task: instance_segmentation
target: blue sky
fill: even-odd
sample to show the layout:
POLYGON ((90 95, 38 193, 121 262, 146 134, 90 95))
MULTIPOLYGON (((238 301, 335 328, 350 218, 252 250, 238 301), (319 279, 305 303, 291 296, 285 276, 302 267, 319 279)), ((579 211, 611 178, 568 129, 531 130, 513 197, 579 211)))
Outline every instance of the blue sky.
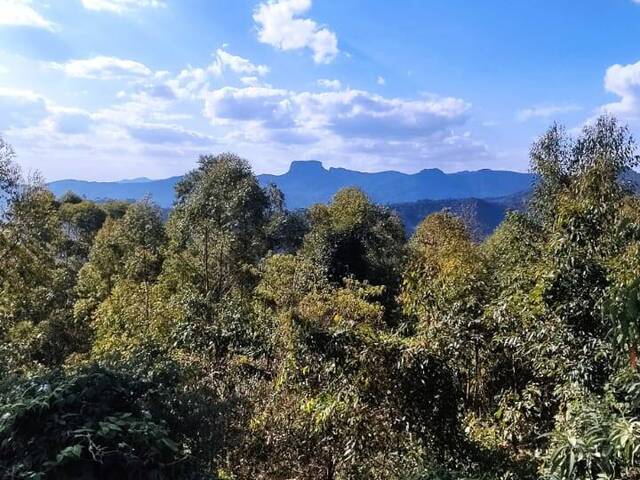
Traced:
POLYGON ((145 176, 157 178, 181 174, 193 167, 199 154, 232 151, 247 157, 257 173, 283 173, 293 159, 320 159, 326 164, 371 171, 393 169, 409 172, 435 167, 448 171, 485 168, 526 170, 529 144, 555 120, 575 132, 602 112, 615 114, 640 136, 640 0, 397 0, 0 0, 0 134, 14 146, 24 170, 40 170, 47 179, 75 178, 105 180, 145 176))

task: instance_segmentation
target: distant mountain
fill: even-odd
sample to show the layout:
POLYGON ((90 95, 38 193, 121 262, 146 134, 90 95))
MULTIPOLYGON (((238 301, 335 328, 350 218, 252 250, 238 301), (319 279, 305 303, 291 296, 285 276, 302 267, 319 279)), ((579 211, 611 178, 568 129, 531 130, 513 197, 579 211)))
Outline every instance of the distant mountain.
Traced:
POLYGON ((529 197, 528 192, 505 197, 486 199, 471 198, 465 199, 433 200, 423 200, 389 205, 390 208, 396 211, 404 223, 407 234, 411 235, 422 220, 432 213, 448 210, 464 218, 478 237, 483 238, 491 234, 502 221, 508 211, 518 211, 524 208, 529 197))
POLYGON ((327 202, 339 189, 350 186, 357 186, 367 193, 375 202, 383 204, 409 202, 425 199, 435 200, 469 198, 491 198, 509 195, 531 189, 535 177, 530 174, 506 171, 483 170, 475 171, 465 171, 447 174, 438 169, 426 169, 414 174, 409 174, 393 171, 371 173, 355 171, 342 168, 325 168, 320 161, 297 161, 292 163, 289 171, 282 175, 261 175, 260 180, 264 183, 274 183, 284 192, 289 208, 305 207, 311 204, 327 202))
MULTIPOLYGON (((413 202, 419 200, 437 200, 470 198, 483 199, 507 196, 531 189, 535 177, 530 174, 507 171, 486 170, 445 173, 438 169, 426 169, 414 174, 389 171, 370 173, 338 168, 325 168, 320 161, 294 161, 287 173, 280 175, 265 174, 257 176, 263 185, 274 183, 284 192, 289 209, 304 208, 316 203, 327 202, 341 188, 355 186, 363 190, 376 202, 385 204, 413 202)), ((161 180, 106 182, 92 182, 76 180, 63 180, 50 183, 49 187, 57 196, 71 190, 89 199, 139 199, 148 195, 164 208, 171 206, 174 198, 174 187, 181 177, 174 177, 161 180)))
POLYGON ((144 182, 121 181, 111 182, 96 182, 77 180, 62 180, 49 183, 48 186, 55 195, 59 196, 68 191, 72 191, 83 197, 93 200, 115 199, 120 200, 138 200, 148 196, 150 197, 162 207, 166 208, 172 206, 174 199, 174 190, 175 184, 183 177, 177 176, 161 180, 151 180, 144 182))

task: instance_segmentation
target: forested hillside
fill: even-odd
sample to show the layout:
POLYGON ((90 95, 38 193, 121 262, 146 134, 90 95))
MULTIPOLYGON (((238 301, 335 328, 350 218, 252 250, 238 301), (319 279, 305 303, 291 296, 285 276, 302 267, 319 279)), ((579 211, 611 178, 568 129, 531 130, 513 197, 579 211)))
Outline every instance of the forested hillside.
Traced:
POLYGON ((10 479, 388 479, 640 479, 640 379, 636 350, 640 333, 640 201, 622 175, 640 162, 627 128, 604 116, 571 140, 560 126, 552 126, 531 148, 531 170, 539 178, 526 210, 511 212, 491 235, 481 241, 463 216, 450 211, 430 214, 409 237, 396 213, 354 188, 341 189, 327 204, 316 204, 304 212, 289 212, 279 188, 262 186, 246 161, 232 154, 200 157, 198 167, 176 183, 176 202, 165 224, 160 207, 150 201, 94 203, 70 192, 57 200, 38 177, 23 178, 11 147, 0 142, 0 477, 10 479))
POLYGON ((392 204, 388 206, 399 215, 408 234, 412 234, 418 226, 428 215, 446 210, 461 218, 473 234, 480 239, 492 233, 503 220, 509 211, 519 211, 526 208, 527 193, 524 194, 494 199, 478 199, 424 200, 408 203, 392 204))

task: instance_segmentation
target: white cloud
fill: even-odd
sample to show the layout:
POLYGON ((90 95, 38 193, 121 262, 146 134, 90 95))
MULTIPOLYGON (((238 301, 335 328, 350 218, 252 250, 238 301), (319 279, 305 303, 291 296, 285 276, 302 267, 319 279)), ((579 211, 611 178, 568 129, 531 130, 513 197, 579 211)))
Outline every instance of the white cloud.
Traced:
POLYGON ((184 69, 174 78, 167 81, 166 84, 175 92, 178 97, 195 99, 196 98, 202 98, 208 89, 213 78, 221 77, 224 72, 228 70, 236 74, 245 75, 239 80, 246 85, 256 86, 260 83, 257 76, 265 76, 269 71, 269 67, 264 65, 257 65, 245 58, 231 54, 222 49, 217 49, 215 53, 213 62, 208 66, 203 68, 199 67, 188 66, 184 69))
POLYGON ((161 123, 185 118, 184 114, 177 113, 172 111, 173 100, 161 97, 153 96, 145 91, 125 96, 127 100, 121 103, 98 110, 91 116, 97 121, 110 123, 116 125, 123 125, 127 126, 143 124, 148 122, 161 123))
POLYGON ((87 132, 91 123, 90 115, 81 109, 64 107, 60 106, 43 96, 32 91, 7 88, 0 88, 0 130, 13 131, 28 129, 71 134, 83 133, 87 132))
POLYGON ((376 81, 378 85, 383 86, 386 84, 386 81, 384 77, 380 76, 378 76, 376 81))
POLYGON ((92 58, 81 60, 72 60, 63 64, 53 64, 54 68, 58 68, 63 70, 65 74, 71 77, 92 79, 111 80, 129 78, 140 78, 152 76, 152 71, 145 65, 136 61, 105 56, 97 56, 92 58))
POLYGON ((535 118, 544 118, 544 119, 582 110, 580 106, 573 104, 565 104, 553 105, 549 105, 541 105, 529 108, 523 109, 517 112, 516 117, 519 121, 523 122, 535 118))
POLYGON ((255 65, 245 58, 231 54, 222 49, 217 49, 215 56, 215 61, 209 68, 211 72, 217 75, 220 75, 227 69, 239 74, 265 76, 269 71, 269 67, 262 65, 255 65))
POLYGON ((205 114, 210 117, 215 128, 228 133, 220 136, 222 144, 232 145, 235 151, 243 151, 260 152, 257 158, 270 172, 274 168, 266 160, 281 162, 286 159, 312 158, 326 161, 330 165, 339 165, 353 168, 371 170, 394 168, 409 171, 436 165, 451 170, 484 166, 491 156, 486 145, 476 141, 466 132, 460 133, 455 132, 466 121, 470 105, 461 99, 445 97, 427 97, 411 100, 385 97, 364 91, 356 90, 318 92, 297 92, 284 89, 261 87, 238 88, 224 87, 207 93, 205 101, 205 114))
POLYGON ((250 86, 259 86, 260 84, 260 80, 255 76, 248 76, 246 77, 242 77, 240 80, 243 85, 250 86))
POLYGON ((601 108, 602 112, 612 114, 628 120, 634 118, 640 117, 640 61, 634 64, 624 65, 615 64, 607 69, 604 82, 605 89, 610 92, 620 97, 619 101, 607 104, 601 108))
POLYGON ((30 6, 31 0, 0 0, 0 26, 24 26, 38 28, 52 31, 56 28, 53 23, 45 18, 33 8, 30 6))
POLYGON ((16 128, 24 128, 38 123, 44 119, 48 115, 47 101, 44 97, 28 90, 24 90, 0 87, 0 131, 16 128))
POLYGON ((197 98, 203 96, 208 84, 210 73, 204 68, 199 68, 188 66, 184 69, 174 78, 168 81, 167 83, 180 98, 197 98))
POLYGON ((49 117, 43 123, 44 129, 53 132, 60 133, 66 135, 76 135, 85 134, 89 132, 93 122, 90 114, 82 109, 56 106, 54 105, 49 105, 49 117))
POLYGON ((343 138, 366 138, 407 140, 426 137, 464 122, 470 105, 462 100, 450 97, 414 100, 387 98, 364 91, 352 90, 319 93, 303 92, 299 93, 280 89, 261 87, 249 87, 243 88, 225 87, 206 94, 205 112, 215 124, 244 126, 248 129, 262 128, 268 130, 293 129, 337 135, 343 138))
POLYGON ((129 136, 143 143, 160 145, 175 144, 200 145, 200 146, 211 145, 216 143, 213 138, 191 130, 188 130, 178 125, 164 124, 141 124, 128 127, 129 136))
POLYGON ((312 6, 311 0, 270 0, 265 3, 261 3, 254 12, 253 18, 258 27, 258 38, 260 42, 271 45, 282 50, 294 50, 308 48, 313 52, 313 58, 316 63, 330 63, 339 53, 336 34, 325 27, 319 26, 315 21, 307 18, 296 18, 308 11, 312 6))
POLYGON ((340 81, 336 79, 319 79, 317 82, 318 85, 324 88, 331 90, 340 90, 342 86, 340 81))
POLYGON ((146 7, 156 8, 165 6, 164 2, 160 0, 82 0, 83 6, 87 9, 97 11, 103 11, 120 14, 132 9, 139 8, 148 8, 146 7))
POLYGON ((235 121, 256 123, 260 123, 272 128, 281 128, 294 126, 294 122, 292 109, 294 106, 290 100, 288 91, 281 89, 276 89, 265 87, 247 87, 243 88, 226 87, 206 93, 205 113, 217 124, 228 124, 235 121))

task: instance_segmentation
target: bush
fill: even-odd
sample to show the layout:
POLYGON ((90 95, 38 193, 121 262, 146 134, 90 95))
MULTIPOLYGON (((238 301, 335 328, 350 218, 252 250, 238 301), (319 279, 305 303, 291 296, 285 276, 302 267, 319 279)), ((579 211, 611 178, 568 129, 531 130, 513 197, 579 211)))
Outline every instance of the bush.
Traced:
POLYGON ((18 382, 0 393, 2 404, 0 408, 0 470, 5 472, 3 478, 114 479, 130 479, 210 478, 200 473, 196 463, 186 448, 176 442, 166 423, 157 415, 151 397, 152 385, 126 374, 101 367, 94 366, 74 374, 56 373, 46 377, 18 382))

